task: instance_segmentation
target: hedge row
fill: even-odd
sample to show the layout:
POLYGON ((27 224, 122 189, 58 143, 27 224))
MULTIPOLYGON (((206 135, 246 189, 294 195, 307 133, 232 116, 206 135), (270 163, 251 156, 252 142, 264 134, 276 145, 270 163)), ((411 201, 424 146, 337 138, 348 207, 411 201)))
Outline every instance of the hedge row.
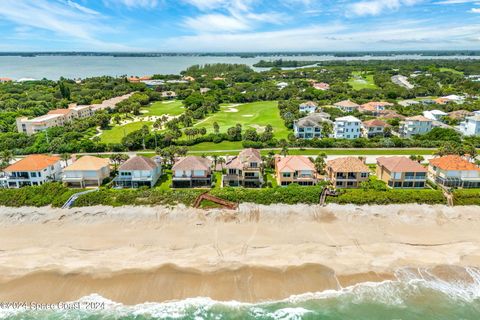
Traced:
POLYGON ((409 203, 428 204, 446 204, 446 201, 441 191, 437 190, 402 190, 398 189, 394 190, 381 191, 357 189, 343 190, 338 197, 327 197, 327 203, 348 204, 355 204, 359 205, 368 204, 376 204, 380 205, 393 204, 405 204, 409 203))
POLYGON ((454 205, 480 205, 480 190, 476 189, 464 189, 460 190, 455 190, 453 194, 454 196, 454 205))
POLYGON ((280 187, 261 189, 233 188, 213 189, 210 194, 229 201, 243 203, 253 203, 267 205, 278 203, 289 204, 305 203, 306 204, 318 204, 322 190, 322 186, 310 187, 293 186, 286 187, 280 187))
POLYGON ((99 205, 113 206, 134 205, 174 205, 179 203, 191 206, 197 197, 205 191, 192 189, 174 190, 148 189, 149 190, 137 189, 128 189, 121 190, 103 189, 99 191, 87 194, 81 196, 75 201, 74 206, 79 207, 99 205))
POLYGON ((18 189, 0 189, 0 206, 18 207, 27 206, 40 207, 50 205, 54 207, 60 207, 68 200, 70 196, 79 191, 79 190, 70 189, 65 187, 59 183, 48 183, 41 186, 26 187, 18 189))

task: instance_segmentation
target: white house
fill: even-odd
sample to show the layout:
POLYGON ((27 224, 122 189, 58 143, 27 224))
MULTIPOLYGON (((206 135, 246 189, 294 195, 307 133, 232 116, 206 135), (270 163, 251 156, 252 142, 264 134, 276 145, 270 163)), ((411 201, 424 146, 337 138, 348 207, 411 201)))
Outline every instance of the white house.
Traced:
POLYGON ((461 122, 459 129, 462 134, 466 136, 480 136, 480 111, 476 111, 474 115, 465 118, 465 121, 461 122))
POLYGON ((294 129, 294 134, 296 138, 302 139, 306 139, 321 138, 324 136, 323 129, 323 123, 333 123, 327 118, 331 115, 324 113, 314 113, 307 116, 294 121, 293 127, 294 129))
POLYGON ((423 116, 416 116, 412 117, 409 117, 404 120, 400 122, 399 132, 401 136, 405 138, 409 138, 414 135, 427 133, 432 130, 433 126, 433 121, 423 116))
POLYGON ((299 112, 302 113, 314 113, 317 109, 318 105, 314 102, 313 101, 310 101, 303 103, 299 105, 299 112))
POLYGON ((287 87, 288 85, 288 83, 284 82, 279 82, 278 84, 277 82, 277 87, 280 91, 281 90, 287 87))
POLYGON ((448 114, 440 110, 428 110, 430 111, 425 111, 423 112, 423 116, 428 119, 435 121, 441 121, 441 118, 447 116, 448 116, 448 114))
POLYGON ((333 131, 334 131, 334 138, 341 139, 355 139, 361 137, 362 121, 355 117, 351 116, 348 116, 335 119, 333 131))
POLYGON ((29 155, 24 158, 11 165, 4 169, 5 176, 1 179, 3 185, 8 188, 19 188, 25 186, 38 186, 51 181, 58 181, 61 176, 61 162, 59 157, 46 155, 29 155))
POLYGON ((429 178, 437 183, 447 187, 476 188, 480 188, 480 168, 474 164, 457 155, 448 155, 446 156, 429 160, 429 166, 428 168, 429 178))
POLYGON ((135 188, 143 186, 154 187, 161 175, 161 164, 153 159, 141 156, 135 156, 128 160, 119 167, 117 176, 114 180, 116 186, 121 187, 126 187, 135 188))
POLYGON ((334 104, 335 107, 343 111, 344 112, 353 112, 359 109, 360 107, 357 103, 353 102, 350 100, 343 100, 345 101, 341 101, 334 104))

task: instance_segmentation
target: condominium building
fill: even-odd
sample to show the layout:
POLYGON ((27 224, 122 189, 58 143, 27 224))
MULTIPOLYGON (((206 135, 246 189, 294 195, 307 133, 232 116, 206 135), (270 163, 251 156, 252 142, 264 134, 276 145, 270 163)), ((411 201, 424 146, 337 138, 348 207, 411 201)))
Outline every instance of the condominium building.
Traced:
POLYGON ((333 131, 334 138, 341 139, 355 139, 360 137, 361 133, 361 128, 362 122, 358 118, 351 116, 348 116, 335 119, 333 131))
POLYGON ((462 134, 466 136, 480 136, 480 111, 476 111, 474 115, 465 118, 465 121, 461 122, 459 129, 462 134))

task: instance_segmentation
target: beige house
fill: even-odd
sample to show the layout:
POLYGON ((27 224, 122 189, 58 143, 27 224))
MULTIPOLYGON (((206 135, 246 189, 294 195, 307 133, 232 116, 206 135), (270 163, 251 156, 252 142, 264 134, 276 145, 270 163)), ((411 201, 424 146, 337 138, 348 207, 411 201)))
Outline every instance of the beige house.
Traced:
POLYGON ((327 162, 326 170, 328 177, 332 184, 334 186, 338 188, 358 188, 362 182, 368 181, 370 173, 369 168, 365 164, 363 160, 356 157, 342 157, 327 162))
POLYGON ((381 157, 377 158, 377 163, 376 174, 379 180, 383 181, 391 188, 424 188, 426 183, 427 173, 427 169, 419 163, 408 158, 409 157, 397 156, 392 157, 381 157))
POLYGON ((81 188, 89 186, 98 186, 102 185, 103 181, 110 176, 110 163, 109 159, 90 156, 83 156, 74 162, 63 170, 63 182, 68 185, 81 187, 81 188))
POLYGON ((361 106, 354 102, 353 102, 350 100, 343 100, 345 101, 341 101, 334 104, 334 106, 344 112, 353 112, 359 109, 360 107, 361 106))
POLYGON ((260 152, 256 149, 249 148, 242 151, 238 155, 231 159, 226 164, 226 174, 223 175, 223 186, 232 186, 255 187, 261 187, 263 183, 263 164, 260 152))
POLYGON ((318 181, 317 174, 314 164, 310 160, 310 159, 304 156, 288 156, 284 157, 276 156, 275 163, 276 177, 278 185, 283 186, 287 186, 292 183, 296 183, 302 186, 309 186, 316 185, 318 181))
POLYGON ((191 187, 210 187, 212 184, 212 162, 207 158, 202 157, 198 156, 188 156, 180 159, 173 165, 172 170, 172 185, 174 188, 191 187))

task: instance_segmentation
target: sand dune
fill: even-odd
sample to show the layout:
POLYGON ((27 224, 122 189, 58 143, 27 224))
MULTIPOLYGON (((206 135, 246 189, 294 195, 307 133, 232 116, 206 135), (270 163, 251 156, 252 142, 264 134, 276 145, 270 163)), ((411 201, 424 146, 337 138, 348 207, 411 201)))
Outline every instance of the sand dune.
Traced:
POLYGON ((96 207, 66 210, 47 208, 0 208, 0 300, 51 302, 74 300, 91 293, 97 293, 112 300, 130 304, 205 296, 218 300, 258 301, 283 299, 295 294, 341 288, 361 282, 393 279, 395 271, 401 268, 427 268, 447 279, 451 276, 458 280, 460 274, 455 267, 480 267, 480 208, 408 205, 402 206, 290 206, 282 205, 268 206, 242 205, 237 213, 218 210, 206 211, 181 207, 124 207, 120 208, 96 207))

